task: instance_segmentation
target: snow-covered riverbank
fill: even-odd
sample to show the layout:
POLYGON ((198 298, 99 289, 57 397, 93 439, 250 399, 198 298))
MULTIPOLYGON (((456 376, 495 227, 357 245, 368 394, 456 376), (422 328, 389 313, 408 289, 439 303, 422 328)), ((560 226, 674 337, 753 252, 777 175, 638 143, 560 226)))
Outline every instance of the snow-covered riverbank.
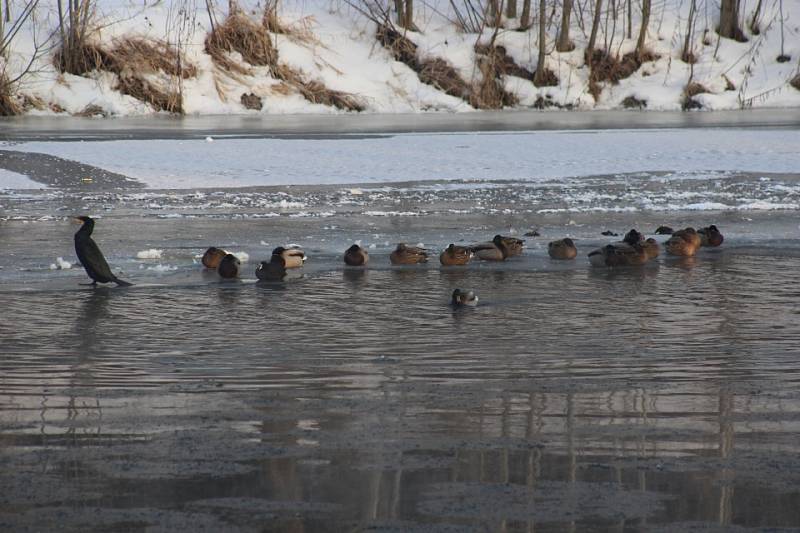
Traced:
MULTIPOLYGON (((785 1, 781 12, 778 2, 765 3, 760 12, 760 33, 756 35, 747 27, 755 7, 748 4, 740 15, 748 43, 717 36, 717 6, 700 2, 690 46, 696 60, 692 65, 681 60, 689 3, 670 0, 653 6, 646 41, 651 58, 624 80, 593 83, 584 55, 588 39, 587 13, 574 14, 570 34, 576 48, 571 52, 555 52, 560 3, 553 4, 546 38, 546 66, 559 78, 556 86, 536 87, 523 71, 533 72, 537 67, 538 35, 536 27, 517 32, 518 23, 509 19, 497 33, 488 28, 480 34, 461 31, 455 26, 450 5, 439 2, 417 5, 414 22, 418 30, 405 32, 420 60, 444 60, 470 87, 479 85, 487 74, 480 69, 484 59, 476 49, 494 39, 521 70, 514 75, 505 70, 496 80, 519 107, 563 107, 575 109, 613 109, 640 105, 649 110, 678 110, 684 107, 715 109, 800 106, 800 90, 792 85, 800 67, 800 11, 795 3, 785 1)), ((277 16, 286 33, 267 32, 281 66, 303 79, 303 86, 279 78, 274 67, 249 65, 235 50, 226 56, 244 70, 236 73, 214 62, 204 43, 212 27, 204 7, 178 1, 154 3, 115 0, 101 2, 95 15, 92 43, 104 50, 125 38, 142 38, 174 44, 197 73, 179 81, 156 71, 141 78, 179 91, 184 114, 267 114, 344 112, 334 106, 316 102, 302 90, 310 84, 351 96, 365 112, 396 113, 475 111, 468 99, 449 95, 439 86, 423 83, 421 76, 376 39, 377 25, 347 3, 282 1, 277 16)), ((156 113, 155 107, 119 90, 119 78, 130 73, 96 70, 81 76, 58 72, 53 63, 54 46, 34 61, 32 70, 12 88, 28 114, 101 114, 123 116, 156 113)), ((9 71, 13 76, 26 66, 43 38, 58 27, 52 2, 41 2, 38 8, 35 33, 28 23, 10 45, 9 71)), ((597 45, 619 58, 635 49, 636 32, 628 39, 619 2, 614 10, 606 7, 597 45)), ((239 2, 248 17, 257 23, 264 8, 254 2, 239 2)), ((640 16, 638 6, 633 9, 632 24, 636 29, 640 16)), ((225 20, 226 11, 218 6, 217 21, 225 20)))

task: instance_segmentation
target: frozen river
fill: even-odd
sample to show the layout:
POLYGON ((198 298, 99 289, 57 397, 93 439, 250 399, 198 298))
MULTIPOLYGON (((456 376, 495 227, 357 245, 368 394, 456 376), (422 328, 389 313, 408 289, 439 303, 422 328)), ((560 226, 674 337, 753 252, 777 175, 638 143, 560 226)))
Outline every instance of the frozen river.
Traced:
POLYGON ((506 118, 505 127, 454 122, 411 129, 401 118, 393 130, 349 117, 339 124, 346 137, 308 123, 265 132, 196 126, 126 137, 122 128, 15 123, 0 140, 0 222, 0 340, 0 530, 207 531, 718 531, 800 527, 800 379, 798 299, 800 180, 800 126, 767 111, 740 122, 715 115, 680 115, 706 124, 670 124, 671 114, 632 130, 611 114, 609 132, 572 117, 572 129, 526 131, 524 117, 506 118), (601 231, 718 224, 727 241, 686 261, 662 256, 646 267, 612 271, 590 268, 585 253, 609 240, 601 231), (421 267, 390 267, 387 256, 397 242, 423 243, 437 254, 446 244, 485 240, 496 233, 520 235, 536 228, 522 257, 503 263, 440 268, 436 259, 421 267), (87 279, 74 254, 69 215, 97 215, 95 237, 113 268, 136 285, 126 289, 79 287, 87 279), (276 245, 302 244, 310 257, 301 277, 285 283, 256 284, 254 268, 276 245), (198 265, 198 254, 212 244, 248 256, 241 281, 224 283, 198 265), (568 235, 577 240, 577 260, 559 264, 546 257, 547 241, 568 235), (343 268, 340 253, 355 240, 369 248, 373 260, 365 271, 343 268), (455 312, 446 303, 454 287, 472 288, 482 299, 478 308, 455 312))

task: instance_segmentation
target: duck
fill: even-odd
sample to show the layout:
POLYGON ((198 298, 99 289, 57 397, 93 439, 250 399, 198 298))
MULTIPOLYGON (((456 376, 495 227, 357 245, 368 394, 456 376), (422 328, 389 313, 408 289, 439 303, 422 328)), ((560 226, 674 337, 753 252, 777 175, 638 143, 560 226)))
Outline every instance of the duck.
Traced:
POLYGON ((658 257, 660 253, 660 247, 658 242, 653 238, 647 238, 643 245, 642 245, 644 249, 647 256, 648 260, 654 259, 658 257))
POLYGON ((635 229, 632 229, 628 232, 627 232, 623 238, 622 242, 632 245, 638 243, 644 243, 645 239, 644 235, 635 229))
POLYGON ((84 268, 88 276, 93 280, 91 286, 96 287, 98 283, 108 283, 112 282, 119 286, 130 286, 133 284, 117 277, 112 271, 108 263, 100 249, 91 236, 95 225, 95 220, 88 216, 79 216, 74 219, 82 223, 81 228, 74 234, 74 243, 77 257, 84 268))
POLYGON ((700 236, 701 240, 701 246, 708 247, 718 247, 723 243, 724 237, 715 225, 711 225, 707 227, 699 229, 697 232, 700 236))
POLYGON ((479 299, 472 290, 464 290, 457 288, 453 291, 451 299, 451 303, 454 307, 458 307, 467 306, 473 307, 477 305, 479 299))
POLYGON ((471 247, 457 246, 452 243, 440 254, 440 263, 445 266, 464 265, 468 264, 474 254, 474 253, 471 247))
POLYGON ((270 261, 262 261, 256 269, 255 274, 258 279, 264 281, 279 281, 284 279, 287 273, 286 262, 282 255, 278 254, 272 256, 270 261))
POLYGON ((414 246, 409 246, 404 243, 399 243, 394 251, 390 255, 390 262, 393 264, 399 264, 406 265, 424 263, 428 261, 428 253, 426 249, 414 246))
POLYGON ((561 260, 573 260, 577 255, 577 249, 572 238, 565 238, 548 243, 548 254, 552 259, 561 260))
POLYGON ((481 260, 488 261, 505 261, 507 258, 512 256, 508 241, 504 240, 505 238, 500 235, 496 235, 491 242, 478 244, 472 247, 477 257, 481 260))
POLYGON ((506 247, 508 251, 508 257, 510 257, 522 255, 523 251, 524 244, 524 240, 513 237, 507 236, 499 236, 499 235, 495 237, 500 237, 500 238, 506 247))
POLYGON ((702 242, 700 237, 694 229, 689 227, 682 230, 675 231, 665 245, 666 251, 672 255, 683 256, 694 256, 700 247, 702 242))
POLYGON ((216 269, 218 266, 221 260, 228 252, 222 249, 212 246, 207 249, 203 255, 201 261, 204 267, 210 269, 216 269))
POLYGON ((346 250, 344 254, 344 262, 350 266, 365 266, 369 260, 369 256, 367 250, 357 244, 354 244, 346 250))
POLYGON ((233 279, 238 277, 240 272, 241 262, 235 255, 228 253, 220 260, 217 269, 218 274, 225 279, 233 279))
POLYGON ((283 258, 285 268, 289 269, 292 268, 298 268, 302 267, 307 258, 303 250, 299 248, 295 247, 286 248, 282 246, 278 246, 272 252, 272 257, 279 256, 283 258))
POLYGON ((588 254, 591 265, 601 267, 638 266, 645 264, 648 259, 647 253, 641 243, 630 244, 622 242, 618 243, 612 243, 593 251, 588 254))
POLYGON ((670 226, 661 225, 655 230, 655 234, 660 235, 669 235, 673 234, 673 230, 670 226))

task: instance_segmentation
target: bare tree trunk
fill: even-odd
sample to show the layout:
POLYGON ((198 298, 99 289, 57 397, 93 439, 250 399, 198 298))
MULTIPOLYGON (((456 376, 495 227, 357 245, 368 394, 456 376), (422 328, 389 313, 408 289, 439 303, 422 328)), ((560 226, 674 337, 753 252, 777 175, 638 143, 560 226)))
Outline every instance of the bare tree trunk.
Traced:
POLYGON ((11 19, 10 0, 5 0, 5 4, 4 21, 7 23, 11 21, 11 19))
POLYGON ((740 0, 721 0, 720 7, 720 21, 718 30, 718 34, 722 37, 734 39, 740 41, 746 40, 739 25, 739 14, 740 0))
POLYGON ((229 15, 233 15, 239 12, 239 8, 238 4, 236 0, 229 0, 228 5, 229 3, 229 7, 228 11, 229 15))
POLYGON ((602 0, 595 0, 595 11, 594 11, 590 38, 588 43, 586 52, 589 57, 593 54, 595 46, 602 10, 602 0))
POLYGON ((530 24, 530 14, 531 0, 523 0, 523 5, 521 14, 520 19, 520 29, 527 29, 530 24))
POLYGON ((641 61, 645 47, 645 44, 651 9, 651 0, 642 0, 642 20, 636 48, 636 57, 641 61))
POLYGON ((560 52, 567 52, 573 50, 574 46, 569 37, 570 23, 570 19, 572 8, 572 0, 563 0, 562 17, 558 40, 556 46, 556 50, 560 52))
POLYGON ((415 31, 417 30, 414 24, 413 11, 413 0, 405 0, 405 20, 406 24, 405 27, 410 30, 415 31))
POLYGON ((694 30, 694 24, 696 8, 696 0, 690 0, 690 6, 687 23, 687 27, 681 58, 685 62, 690 63, 694 63, 693 53, 691 44, 694 30))
POLYGON ((491 26, 496 28, 500 26, 501 20, 501 9, 499 4, 499 0, 489 0, 489 14, 490 20, 489 22, 491 26))
POLYGON ((750 22, 749 26, 752 33, 756 35, 760 35, 760 17, 762 6, 762 0, 758 0, 757 4, 750 22))
POLYGON ((506 0, 506 18, 512 19, 517 17, 517 0, 506 0))
POLYGON ((406 27, 406 12, 403 0, 394 0, 398 26, 402 27, 406 27))
POLYGON ((632 38, 632 0, 627 0, 627 38, 630 39, 632 38))
POLYGON ((539 25, 538 46, 539 46, 536 71, 534 77, 534 85, 541 86, 545 84, 546 77, 545 58, 546 44, 545 33, 546 29, 545 4, 545 0, 539 0, 539 25))

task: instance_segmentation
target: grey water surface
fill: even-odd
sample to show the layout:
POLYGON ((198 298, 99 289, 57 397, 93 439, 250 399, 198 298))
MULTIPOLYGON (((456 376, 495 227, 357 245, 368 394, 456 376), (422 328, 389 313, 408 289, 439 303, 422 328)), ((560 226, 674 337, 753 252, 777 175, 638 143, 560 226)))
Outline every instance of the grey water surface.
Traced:
POLYGON ((537 184, 509 182, 270 188, 200 191, 107 189, 0 191, 0 531, 797 531, 800 526, 800 314, 797 273, 800 269, 797 209, 800 176, 741 173, 701 180, 661 174, 597 177, 537 184), (702 250, 692 259, 663 256, 642 268, 592 269, 587 252, 635 226, 651 235, 658 225, 703 226, 717 223, 725 235, 723 247, 702 250), (80 286, 88 279, 73 255, 71 214, 96 215, 95 238, 115 271, 136 285, 129 288, 80 286), (444 245, 489 240, 496 232, 526 238, 525 254, 504 263, 441 268, 437 256, 444 245), (305 268, 285 282, 257 283, 253 270, 277 245, 301 244, 310 256, 305 268), (199 256, 210 244, 248 255, 239 281, 223 281, 199 265, 199 256), (387 255, 398 241, 424 245, 432 251, 428 265, 392 268, 387 255), (570 235, 580 252, 576 261, 554 262, 546 255, 546 242, 570 235), (371 251, 367 269, 344 268, 340 253, 357 240, 371 251), (447 300, 455 287, 474 289, 481 300, 476 308, 452 309, 447 300), (784 209, 684 207, 700 202, 723 203, 735 198, 784 209))

